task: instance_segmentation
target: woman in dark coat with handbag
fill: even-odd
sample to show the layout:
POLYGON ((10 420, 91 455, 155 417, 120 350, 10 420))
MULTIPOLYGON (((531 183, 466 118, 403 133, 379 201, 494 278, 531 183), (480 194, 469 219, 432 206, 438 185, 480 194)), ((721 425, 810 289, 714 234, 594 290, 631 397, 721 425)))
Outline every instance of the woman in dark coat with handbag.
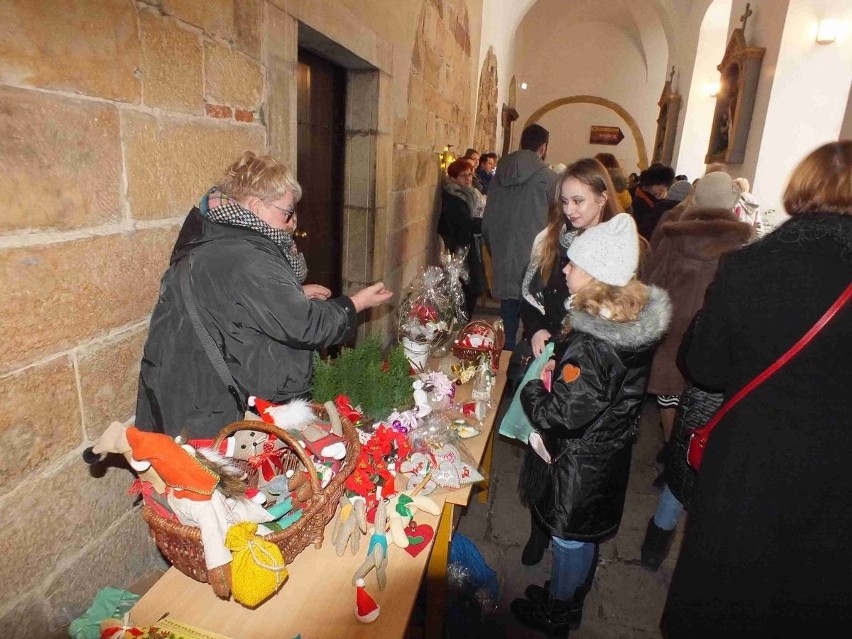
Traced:
POLYGON ((438 225, 438 233, 443 240, 446 250, 454 254, 457 250, 467 248, 467 264, 469 272, 469 280, 462 283, 468 320, 472 319, 478 297, 487 289, 482 252, 481 228, 482 222, 481 212, 484 205, 484 197, 472 186, 473 166, 467 159, 453 161, 447 168, 447 179, 442 191, 442 205, 438 225))
MULTIPOLYGON (((833 636, 852 621, 852 474, 849 467, 852 448, 852 305, 847 303, 801 352, 747 396, 721 420, 710 436, 697 482, 684 539, 661 621, 661 629, 666 639, 813 637, 833 636)), ((699 384, 723 389, 728 399, 779 358, 808 331, 852 281, 852 140, 826 144, 808 155, 795 170, 784 195, 784 206, 792 218, 766 237, 723 258, 685 357, 689 372, 699 384)))

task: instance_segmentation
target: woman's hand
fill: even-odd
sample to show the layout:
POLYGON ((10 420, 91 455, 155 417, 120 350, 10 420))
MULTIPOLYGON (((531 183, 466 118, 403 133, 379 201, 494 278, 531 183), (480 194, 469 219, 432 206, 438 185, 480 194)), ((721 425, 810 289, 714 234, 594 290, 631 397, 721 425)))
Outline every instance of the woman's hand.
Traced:
POLYGON ((385 302, 393 296, 393 292, 385 288, 383 282, 379 282, 358 291, 350 297, 357 312, 380 305, 385 302))
POLYGON ((551 337, 551 333, 546 329, 542 329, 533 334, 531 341, 530 339, 532 352, 535 358, 540 356, 544 350, 546 343, 551 337))
POLYGON ((315 299, 326 300, 331 297, 331 290, 319 284, 307 284, 303 286, 303 292, 308 299, 315 299))

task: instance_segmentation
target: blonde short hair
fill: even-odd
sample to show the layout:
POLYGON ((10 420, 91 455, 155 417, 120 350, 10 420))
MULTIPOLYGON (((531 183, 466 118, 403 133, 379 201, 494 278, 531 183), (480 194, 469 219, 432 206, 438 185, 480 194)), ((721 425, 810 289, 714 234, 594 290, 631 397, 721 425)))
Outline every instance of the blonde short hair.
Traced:
POLYGON ((852 215, 852 140, 843 140, 823 145, 812 152, 801 161, 794 171, 786 188, 783 198, 784 207, 791 216, 810 213, 829 213, 852 215))
POLYGON ((649 293, 648 287, 640 281, 634 279, 624 286, 613 286, 593 279, 576 294, 572 301, 572 308, 578 309, 593 315, 598 315, 615 322, 626 322, 635 321, 648 301, 649 293))
POLYGON ((222 192, 238 200, 253 196, 265 201, 274 200, 282 196, 287 192, 292 192, 295 202, 299 201, 302 195, 302 189, 290 171, 288 167, 269 155, 258 156, 253 151, 245 151, 240 156, 228 169, 217 185, 222 192))

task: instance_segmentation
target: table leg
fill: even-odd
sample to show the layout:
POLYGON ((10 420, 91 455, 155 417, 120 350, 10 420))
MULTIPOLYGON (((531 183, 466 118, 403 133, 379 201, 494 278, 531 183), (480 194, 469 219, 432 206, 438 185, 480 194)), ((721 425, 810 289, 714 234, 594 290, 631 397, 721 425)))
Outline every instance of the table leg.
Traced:
POLYGON ((425 632, 426 639, 438 639, 442 637, 446 603, 447 569, 453 525, 454 507, 453 503, 445 502, 435 536, 435 540, 427 569, 426 625, 425 632))
POLYGON ((481 489, 477 496, 478 502, 484 504, 488 503, 490 484, 490 478, 495 434, 494 430, 492 429, 489 436, 483 456, 482 467, 482 473, 485 479, 480 483, 481 489))

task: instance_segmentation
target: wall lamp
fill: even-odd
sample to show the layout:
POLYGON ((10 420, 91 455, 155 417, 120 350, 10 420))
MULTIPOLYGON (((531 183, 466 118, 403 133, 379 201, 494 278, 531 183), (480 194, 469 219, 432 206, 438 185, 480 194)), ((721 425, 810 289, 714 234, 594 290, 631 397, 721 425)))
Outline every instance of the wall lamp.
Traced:
POLYGON ((456 159, 450 150, 453 145, 446 145, 441 153, 438 154, 440 163, 440 166, 443 171, 446 171, 447 167, 456 159))
POLYGON ((817 32, 816 38, 816 42, 820 44, 829 44, 835 42, 838 34, 839 26, 839 20, 833 18, 820 21, 817 32))
POLYGON ((710 97, 717 97, 721 89, 721 85, 720 82, 713 82, 711 83, 707 83, 705 86, 707 93, 710 97))

